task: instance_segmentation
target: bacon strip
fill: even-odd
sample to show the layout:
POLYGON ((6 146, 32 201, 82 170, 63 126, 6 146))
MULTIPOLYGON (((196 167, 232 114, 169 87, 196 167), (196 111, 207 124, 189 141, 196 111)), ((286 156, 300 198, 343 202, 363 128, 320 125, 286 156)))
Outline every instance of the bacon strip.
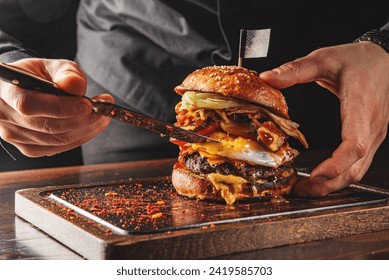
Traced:
POLYGON ((265 112, 265 113, 269 115, 276 124, 288 135, 293 137, 297 139, 302 143, 305 148, 308 148, 309 146, 304 135, 298 130, 299 124, 296 123, 288 119, 283 118, 276 115, 272 113, 265 109, 260 108, 265 112))

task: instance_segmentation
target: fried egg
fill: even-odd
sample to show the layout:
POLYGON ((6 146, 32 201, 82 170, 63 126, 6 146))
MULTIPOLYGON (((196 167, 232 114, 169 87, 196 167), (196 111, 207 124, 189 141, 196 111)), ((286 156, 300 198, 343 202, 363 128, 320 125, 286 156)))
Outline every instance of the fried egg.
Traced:
POLYGON ((211 155, 217 155, 236 160, 244 161, 252 165, 258 165, 276 168, 281 165, 291 160, 297 156, 298 152, 287 145, 283 146, 276 152, 272 152, 265 149, 257 142, 253 140, 240 137, 236 137, 234 138, 222 132, 215 132, 208 137, 221 141, 219 142, 215 142, 197 143, 191 144, 192 150, 199 152, 204 152, 211 155))

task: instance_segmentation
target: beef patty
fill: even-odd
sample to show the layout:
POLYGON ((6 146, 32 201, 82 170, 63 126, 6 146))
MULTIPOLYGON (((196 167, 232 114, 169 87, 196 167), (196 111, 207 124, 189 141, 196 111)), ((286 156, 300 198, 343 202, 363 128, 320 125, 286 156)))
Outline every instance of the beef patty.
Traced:
POLYGON ((191 154, 187 154, 184 158, 184 162, 188 170, 199 175, 206 175, 212 173, 218 173, 224 175, 233 175, 242 177, 249 182, 246 184, 251 187, 255 187, 261 189, 271 189, 278 188, 276 182, 283 183, 290 180, 290 178, 295 176, 296 171, 290 164, 281 166, 277 168, 274 168, 262 166, 255 166, 243 162, 237 166, 228 161, 215 165, 211 165, 206 158, 201 157, 199 153, 193 153, 191 154))

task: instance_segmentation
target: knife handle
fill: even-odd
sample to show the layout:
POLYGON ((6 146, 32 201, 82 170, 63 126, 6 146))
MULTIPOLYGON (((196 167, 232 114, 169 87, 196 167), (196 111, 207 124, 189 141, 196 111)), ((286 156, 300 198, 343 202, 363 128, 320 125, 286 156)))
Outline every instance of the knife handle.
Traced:
POLYGON ((70 94, 56 87, 54 83, 40 77, 29 72, 14 66, 0 62, 0 79, 4 81, 25 89, 38 91, 40 92, 52 94, 57 95, 65 95, 69 96, 70 94))

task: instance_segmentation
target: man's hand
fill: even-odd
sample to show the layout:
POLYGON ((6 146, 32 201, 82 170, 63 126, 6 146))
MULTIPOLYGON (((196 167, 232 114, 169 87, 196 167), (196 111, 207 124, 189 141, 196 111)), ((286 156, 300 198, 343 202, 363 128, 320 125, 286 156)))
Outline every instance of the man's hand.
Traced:
MULTIPOLYGON (((50 60, 33 58, 18 61, 12 64, 53 82, 60 88, 75 96, 58 96, 22 89, 16 86, 0 81, 0 138, 15 146, 26 156, 33 157, 49 156, 75 148, 88 141, 105 129, 110 122, 109 118, 92 113, 92 104, 81 96, 86 93, 86 77, 76 63, 66 60, 50 60)), ((95 98, 113 102, 113 98, 107 94, 103 94, 95 98)))
POLYGON ((320 164, 312 171, 310 179, 301 182, 294 188, 294 192, 299 195, 322 196, 342 188, 353 182, 360 181, 368 169, 375 153, 386 136, 389 119, 389 54, 379 46, 369 42, 361 42, 319 49, 306 56, 285 64, 271 71, 264 72, 259 76, 267 83, 277 88, 285 88, 297 84, 315 81, 321 86, 327 89, 336 95, 340 101, 342 128, 342 143, 333 153, 331 157, 320 164))

